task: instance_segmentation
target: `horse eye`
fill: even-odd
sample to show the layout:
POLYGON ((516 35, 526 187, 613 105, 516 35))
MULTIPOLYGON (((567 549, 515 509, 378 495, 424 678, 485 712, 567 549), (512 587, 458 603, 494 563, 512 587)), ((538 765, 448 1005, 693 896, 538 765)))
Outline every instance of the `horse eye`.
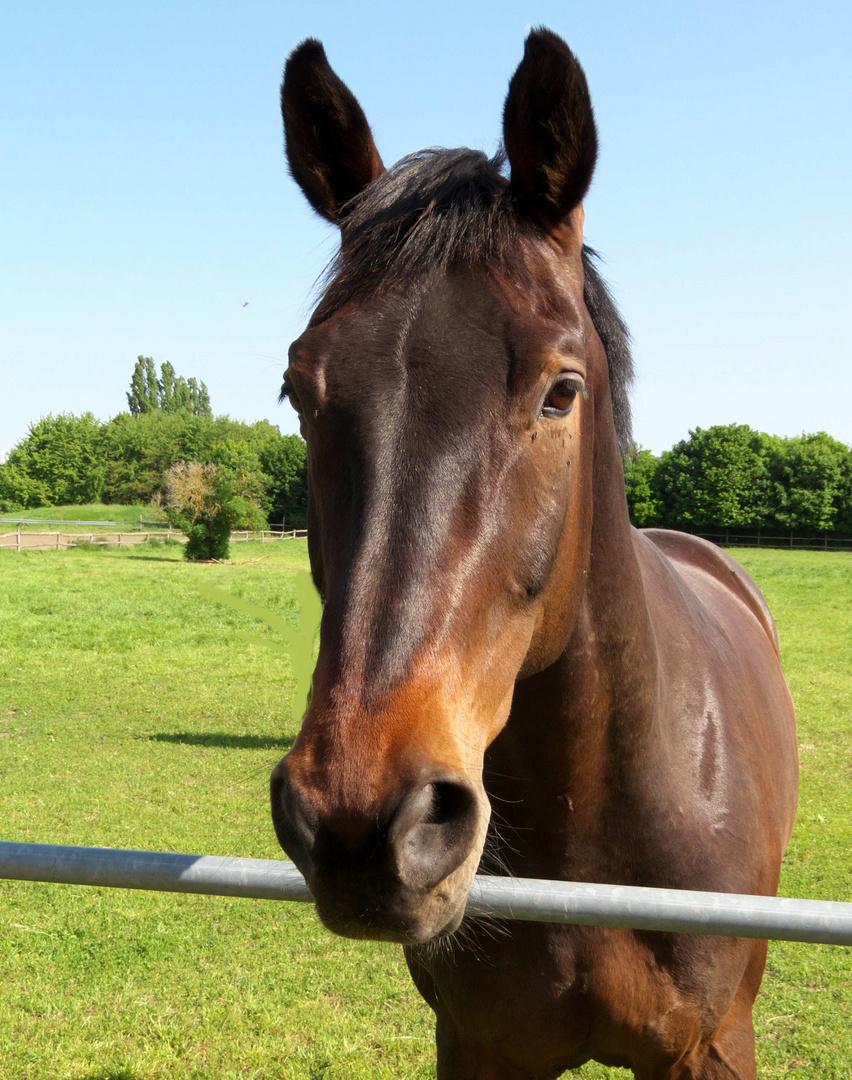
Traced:
POLYGON ((576 380, 563 378, 554 383, 549 392, 542 407, 542 414, 551 417, 559 417, 567 415, 571 410, 577 396, 581 391, 581 387, 576 380))
POLYGON ((301 417, 303 415, 303 411, 297 395, 290 379, 289 375, 285 373, 280 393, 279 400, 288 399, 295 412, 301 417))

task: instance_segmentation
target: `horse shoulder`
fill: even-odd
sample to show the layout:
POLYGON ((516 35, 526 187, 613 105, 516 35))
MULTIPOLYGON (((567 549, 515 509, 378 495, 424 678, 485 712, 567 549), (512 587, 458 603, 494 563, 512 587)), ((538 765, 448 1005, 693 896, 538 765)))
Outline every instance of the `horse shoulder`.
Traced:
MULTIPOLYGON (((749 836, 748 820, 763 833, 763 852, 770 852, 770 891, 777 885, 777 865, 792 831, 798 788, 798 759, 793 701, 781 667, 777 632, 769 609, 755 582, 737 562, 718 547, 691 535, 666 530, 641 530, 635 534, 653 624, 660 647, 658 659, 665 676, 661 694, 664 724, 675 734, 675 752, 695 755, 695 798, 699 807, 702 777, 716 776, 718 804, 727 810, 726 822, 736 819, 749 836), (721 740, 716 747, 727 756, 717 758, 718 769, 703 770, 703 764, 713 745, 714 727, 721 740)), ((735 891, 762 891, 765 881, 758 882, 735 891)))
POLYGON ((766 601, 756 583, 740 564, 721 548, 696 536, 672 530, 647 529, 639 531, 638 536, 648 542, 670 561, 681 575, 699 574, 714 579, 749 609, 767 634, 777 655, 779 651, 778 636, 774 620, 766 601))

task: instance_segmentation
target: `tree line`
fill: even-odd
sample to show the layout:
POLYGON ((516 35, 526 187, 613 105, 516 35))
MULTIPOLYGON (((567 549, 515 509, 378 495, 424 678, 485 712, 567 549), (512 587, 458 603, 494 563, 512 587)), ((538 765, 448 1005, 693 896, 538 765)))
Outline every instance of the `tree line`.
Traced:
POLYGON ((49 415, 31 424, 27 435, 11 452, 0 468, 0 512, 14 512, 42 506, 103 502, 117 504, 155 503, 168 509, 171 468, 180 462, 214 466, 220 473, 219 490, 226 481, 234 498, 242 498, 262 513, 248 514, 253 524, 267 520, 293 527, 305 527, 307 496, 305 443, 298 435, 282 435, 276 426, 264 420, 249 425, 226 416, 213 417, 205 384, 177 378, 171 365, 163 364, 159 380, 145 357, 139 357, 128 397, 130 409, 103 423, 91 413, 49 415), (140 374, 146 386, 146 397, 140 397, 140 374))
MULTIPOLYGON (((183 527, 217 519, 216 529, 259 527, 267 520, 303 528, 307 509, 306 449, 300 436, 285 436, 266 420, 251 425, 213 414, 206 386, 194 379, 182 379, 167 362, 157 371, 152 358, 138 357, 127 398, 129 410, 103 423, 90 413, 50 415, 30 425, 29 433, 0 466, 0 511, 16 511, 34 507, 99 502, 123 504, 158 503, 173 515, 182 514, 183 527), (225 499, 231 509, 216 516, 217 500, 225 499)), ((659 456, 638 447, 625 457, 625 477, 628 503, 633 524, 711 533, 719 530, 852 537, 852 448, 823 432, 788 438, 767 435, 742 424, 691 430, 687 438, 659 456)))
POLYGON ((829 534, 840 537, 852 537, 852 448, 823 432, 786 438, 764 434, 745 425, 735 424, 692 430, 687 438, 659 456, 639 448, 625 460, 625 475, 631 519, 639 527, 653 526, 710 533, 723 529, 745 533, 794 534, 805 537, 829 534))

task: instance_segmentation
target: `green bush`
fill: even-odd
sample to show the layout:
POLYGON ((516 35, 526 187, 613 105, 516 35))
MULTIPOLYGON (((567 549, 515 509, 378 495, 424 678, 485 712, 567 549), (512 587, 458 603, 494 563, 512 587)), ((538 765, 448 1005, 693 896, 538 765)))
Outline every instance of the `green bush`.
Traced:
POLYGON ((852 522, 852 454, 847 446, 823 432, 788 439, 768 438, 770 475, 772 482, 772 491, 769 527, 809 534, 833 531, 848 531, 852 522))
MULTIPOLYGON (((14 514, 22 511, 26 508, 22 503, 6 497, 0 496, 0 513, 5 514, 10 513, 14 514)), ((0 483, 2 483, 2 472, 0 472, 0 483)))
POLYGON ((151 502, 165 495, 167 471, 177 461, 216 462, 236 446, 253 455, 264 478, 263 504, 270 519, 294 527, 305 527, 307 492, 305 443, 298 435, 284 435, 268 420, 249 425, 232 419, 159 408, 132 415, 125 412, 102 424, 90 414, 49 416, 32 425, 26 438, 10 453, 8 461, 0 467, 0 510, 11 511, 47 506, 99 502, 127 505, 151 502))
POLYGON ((815 536, 827 533, 852 537, 852 449, 823 432, 787 438, 766 435, 743 425, 731 425, 692 430, 688 438, 657 458, 650 451, 636 450, 625 459, 625 477, 628 505, 633 523, 639 527, 656 525, 702 532, 730 529, 745 533, 768 532, 815 536))
POLYGON ((664 524, 671 527, 704 530, 716 528, 741 528, 757 527, 765 520, 769 506, 770 483, 766 457, 766 437, 746 425, 733 424, 691 431, 690 436, 662 455, 655 479, 660 496, 664 524))
POLYGON ((187 560, 224 559, 228 557, 231 531, 235 529, 260 530, 268 523, 261 502, 266 479, 260 471, 257 457, 242 448, 230 446, 221 449, 219 463, 186 461, 176 463, 168 470, 165 511, 171 523, 186 533, 188 538, 184 554, 187 560))
POLYGON ((8 459, 0 468, 0 499, 25 507, 98 502, 102 500, 106 482, 106 469, 102 451, 102 425, 90 412, 79 416, 71 414, 49 415, 31 424, 26 438, 10 452, 8 459))
POLYGON ((627 457, 624 463, 625 481, 629 508, 632 522, 639 527, 651 527, 660 523, 661 519, 662 506, 657 483, 657 474, 660 462, 651 451, 637 447, 627 457))

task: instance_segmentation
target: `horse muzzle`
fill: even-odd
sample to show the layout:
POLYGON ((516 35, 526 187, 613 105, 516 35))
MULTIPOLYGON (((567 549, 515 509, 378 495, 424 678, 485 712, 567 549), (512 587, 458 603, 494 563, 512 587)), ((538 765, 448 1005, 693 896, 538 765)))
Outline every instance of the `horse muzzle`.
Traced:
POLYGON ((441 772, 403 786, 380 804, 360 806, 328 799, 329 785, 303 779, 291 753, 273 771, 271 783, 272 818, 280 844, 306 878, 321 919, 328 929, 345 936, 415 944, 452 933, 460 924, 481 851, 489 817, 488 800, 464 775, 441 772))

